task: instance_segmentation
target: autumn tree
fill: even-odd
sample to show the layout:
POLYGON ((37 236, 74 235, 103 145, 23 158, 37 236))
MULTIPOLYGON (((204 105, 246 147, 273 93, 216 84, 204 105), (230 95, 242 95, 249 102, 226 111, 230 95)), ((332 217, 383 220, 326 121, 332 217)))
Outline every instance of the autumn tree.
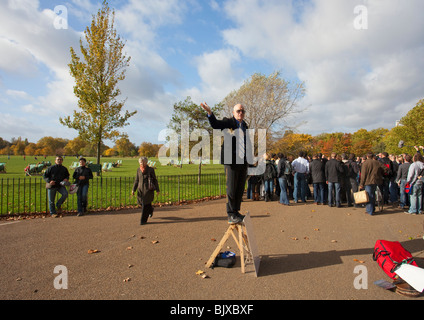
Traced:
POLYGON ((137 153, 137 148, 129 139, 129 138, 128 134, 124 134, 117 140, 116 141, 115 146, 114 148, 117 152, 119 156, 135 156, 137 153))
POLYGON ((100 163, 102 141, 106 139, 116 140, 121 134, 117 129, 128 125, 127 120, 137 112, 122 111, 125 101, 117 101, 121 92, 117 86, 118 82, 125 79, 125 70, 129 65, 130 59, 123 51, 125 44, 121 39, 114 28, 115 11, 109 8, 107 1, 103 1, 102 8, 92 18, 91 26, 84 29, 85 39, 80 39, 80 50, 83 58, 78 57, 72 46, 70 50, 71 54, 70 72, 75 80, 74 92, 78 100, 79 111, 74 111, 72 120, 70 116, 59 119, 61 124, 78 131, 81 138, 90 143, 95 143, 97 147, 97 163, 100 163))
POLYGON ((245 120, 251 129, 265 129, 268 131, 280 131, 282 127, 287 124, 289 117, 301 111, 298 107, 298 103, 305 93, 304 83, 292 83, 281 78, 281 72, 274 72, 268 76, 258 73, 253 74, 239 89, 232 92, 224 98, 223 102, 225 115, 231 116, 234 105, 241 103, 246 106, 246 111, 245 120))
POLYGON ((65 150, 65 154, 72 155, 80 155, 84 154, 84 150, 87 145, 87 142, 86 142, 79 137, 77 137, 72 140, 69 141, 66 145, 64 149, 65 150))
POLYGON ((291 155, 297 157, 300 151, 305 151, 310 154, 313 150, 313 144, 314 140, 312 136, 307 134, 303 134, 293 133, 292 131, 288 130, 281 139, 275 142, 269 152, 276 153, 282 152, 285 156, 291 155))
POLYGON ((148 142, 143 142, 140 146, 138 150, 138 152, 140 156, 151 157, 156 157, 161 146, 162 145, 155 144, 148 142))
POLYGON ((400 153, 408 153, 413 154, 416 152, 413 146, 420 146, 424 145, 424 99, 422 99, 399 121, 399 125, 391 130, 390 134, 387 135, 384 140, 386 144, 387 142, 389 152, 397 154, 400 153), (404 141, 405 148, 401 149, 398 148, 398 145, 401 140, 404 141))

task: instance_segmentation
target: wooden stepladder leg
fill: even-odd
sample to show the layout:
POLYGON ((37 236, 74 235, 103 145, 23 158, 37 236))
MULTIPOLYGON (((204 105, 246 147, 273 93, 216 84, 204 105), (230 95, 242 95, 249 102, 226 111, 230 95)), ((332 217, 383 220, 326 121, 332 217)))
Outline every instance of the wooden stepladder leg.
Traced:
POLYGON ((240 252, 241 270, 242 273, 245 273, 245 249, 244 245, 247 245, 247 238, 245 233, 241 224, 237 224, 233 225, 230 225, 216 248, 206 264, 206 268, 210 268, 216 257, 219 254, 229 237, 232 236, 240 252), (238 231, 238 237, 234 232, 234 231, 238 231))
POLYGON ((243 236, 243 227, 240 225, 238 225, 239 238, 238 245, 240 252, 241 270, 242 273, 245 273, 245 260, 244 253, 243 236))

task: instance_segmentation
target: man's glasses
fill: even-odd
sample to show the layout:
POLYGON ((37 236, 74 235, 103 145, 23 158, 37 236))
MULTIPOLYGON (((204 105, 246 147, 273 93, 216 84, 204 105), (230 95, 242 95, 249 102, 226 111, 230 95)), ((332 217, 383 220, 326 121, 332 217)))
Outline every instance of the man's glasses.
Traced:
POLYGON ((239 109, 241 110, 235 110, 236 113, 240 113, 245 114, 245 110, 239 109))

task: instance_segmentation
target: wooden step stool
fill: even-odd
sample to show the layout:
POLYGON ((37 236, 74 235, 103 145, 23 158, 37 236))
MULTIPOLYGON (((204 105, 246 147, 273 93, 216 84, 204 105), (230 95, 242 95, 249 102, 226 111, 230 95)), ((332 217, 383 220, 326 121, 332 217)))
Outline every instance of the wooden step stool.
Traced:
POLYGON ((215 259, 220 252, 224 246, 227 240, 232 236, 240 252, 241 270, 242 273, 245 273, 245 269, 246 263, 253 262, 255 269, 256 276, 258 276, 259 266, 260 262, 260 258, 257 254, 257 250, 256 243, 255 239, 253 235, 253 228, 251 224, 250 215, 248 211, 245 217, 243 223, 230 225, 206 264, 207 269, 211 267, 215 259))

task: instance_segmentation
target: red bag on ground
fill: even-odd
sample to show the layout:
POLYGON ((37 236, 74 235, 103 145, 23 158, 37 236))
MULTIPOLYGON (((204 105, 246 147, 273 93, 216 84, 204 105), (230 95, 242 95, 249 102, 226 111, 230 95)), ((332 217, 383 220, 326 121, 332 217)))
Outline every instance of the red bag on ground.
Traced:
POLYGON ((399 278, 395 272, 397 268, 403 264, 410 264, 416 266, 417 265, 411 253, 404 248, 398 241, 394 242, 383 240, 378 240, 375 245, 373 256, 373 260, 376 261, 387 275, 394 280, 399 278))

